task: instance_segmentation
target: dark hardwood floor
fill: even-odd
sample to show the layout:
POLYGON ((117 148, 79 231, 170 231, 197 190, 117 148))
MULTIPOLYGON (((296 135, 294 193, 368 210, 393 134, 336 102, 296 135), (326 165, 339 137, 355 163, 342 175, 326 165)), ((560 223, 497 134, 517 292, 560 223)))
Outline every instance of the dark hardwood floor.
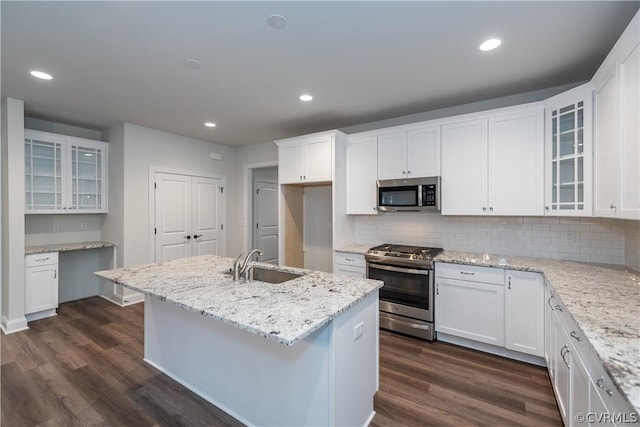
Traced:
MULTIPOLYGON (((218 426, 241 425, 239 422, 143 362, 143 323, 144 309, 142 304, 121 308, 97 297, 60 305, 58 316, 30 323, 30 330, 1 337, 1 426, 6 427, 37 426, 218 426)), ((486 425, 562 425, 546 371, 540 368, 441 343, 428 343, 382 331, 380 337, 380 389, 375 398, 376 415, 371 426, 486 425)))

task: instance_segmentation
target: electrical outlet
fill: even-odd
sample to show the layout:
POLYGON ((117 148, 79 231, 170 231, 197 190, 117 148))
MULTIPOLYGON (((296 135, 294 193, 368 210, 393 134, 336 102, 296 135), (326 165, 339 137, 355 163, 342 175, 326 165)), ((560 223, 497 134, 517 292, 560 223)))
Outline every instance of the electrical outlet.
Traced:
POLYGON ((54 223, 52 229, 53 227, 53 232, 59 232, 60 230, 60 224, 54 223))
POLYGON ((80 223, 80 230, 82 231, 86 231, 87 229, 87 222, 84 222, 84 221, 80 223))
POLYGON ((354 328, 354 341, 356 341, 362 336, 364 332, 363 327, 363 322, 359 322, 354 328))

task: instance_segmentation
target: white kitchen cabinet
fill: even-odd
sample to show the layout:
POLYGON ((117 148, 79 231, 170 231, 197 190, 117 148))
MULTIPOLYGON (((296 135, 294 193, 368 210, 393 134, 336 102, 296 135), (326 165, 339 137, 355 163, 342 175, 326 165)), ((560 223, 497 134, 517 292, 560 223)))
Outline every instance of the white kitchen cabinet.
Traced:
POLYGON ((442 213, 453 215, 479 215, 484 214, 507 215, 541 215, 543 211, 544 188, 542 175, 544 138, 543 125, 543 111, 541 106, 536 105, 523 109, 505 110, 487 117, 442 126, 442 213))
POLYGON ((29 321, 51 316, 56 314, 55 310, 58 306, 58 252, 50 252, 25 255, 25 314, 29 321))
POLYGON ((545 283, 545 295, 544 318, 544 325, 545 331, 544 340, 544 356, 549 375, 552 382, 555 374, 555 360, 556 356, 555 345, 555 332, 553 318, 553 309, 552 307, 554 296, 553 290, 549 283, 545 283))
POLYGON ((38 131, 25 130, 25 183, 26 213, 107 213, 107 196, 108 144, 100 141, 95 141, 38 131))
POLYGON ((593 86, 588 83, 571 90, 564 92, 545 101, 546 114, 545 163, 545 214, 557 216, 590 216, 592 211, 591 189, 592 185, 592 102, 593 86))
POLYGON ((433 126, 378 135, 378 179, 382 180, 439 176, 440 172, 440 126, 433 126))
POLYGON ((544 282, 542 274, 511 270, 506 270, 505 311, 505 345, 507 349, 542 357, 544 356, 544 282))
POLYGON ((640 219, 640 28, 640 14, 637 14, 631 22, 592 79, 595 89, 595 146, 594 171, 595 191, 594 216, 630 219, 640 219))
POLYGON ((437 263, 435 273, 435 326, 437 332, 497 346, 504 346, 504 270, 485 267, 465 266, 450 264, 437 263))
POLYGON ((461 215, 478 215, 486 212, 487 184, 486 178, 487 160, 487 130, 488 124, 485 119, 481 119, 446 125, 442 127, 442 169, 441 188, 442 214, 461 215))
POLYGON ((377 175, 377 166, 378 148, 377 139, 374 135, 369 137, 349 139, 346 149, 347 174, 346 181, 346 214, 373 215, 377 214, 377 187, 376 183, 377 175))
POLYGON ((334 274, 338 274, 353 277, 363 278, 366 277, 366 263, 364 255, 344 252, 334 252, 334 274))
POLYGON ((283 140, 275 141, 278 146, 278 160, 279 182, 283 184, 294 183, 302 184, 318 182, 331 182, 333 178, 333 151, 336 130, 283 140))

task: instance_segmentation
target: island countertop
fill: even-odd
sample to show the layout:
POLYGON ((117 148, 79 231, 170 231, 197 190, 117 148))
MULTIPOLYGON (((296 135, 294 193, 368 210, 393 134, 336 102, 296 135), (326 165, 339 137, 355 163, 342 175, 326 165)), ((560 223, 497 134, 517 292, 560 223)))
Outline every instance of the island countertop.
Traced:
MULTIPOLYGON (((246 282, 242 281, 234 282, 230 276, 223 273, 233 266, 234 259, 210 255, 204 255, 154 264, 149 264, 96 272, 98 276, 149 296, 176 304, 187 310, 194 311, 228 324, 286 345, 293 345, 325 325, 373 292, 382 287, 381 281, 343 276, 289 267, 277 267, 278 270, 304 275, 281 284, 274 284, 257 281, 246 282)), ((271 269, 276 268, 270 264, 254 262, 249 264, 271 269)))
POLYGON ((555 291, 587 338, 605 369, 610 375, 619 391, 625 394, 636 410, 640 412, 640 274, 623 266, 597 265, 567 261, 518 257, 507 257, 503 265, 497 256, 489 256, 485 260, 482 254, 449 251, 445 251, 436 257, 434 261, 451 263, 491 267, 542 273, 555 291))

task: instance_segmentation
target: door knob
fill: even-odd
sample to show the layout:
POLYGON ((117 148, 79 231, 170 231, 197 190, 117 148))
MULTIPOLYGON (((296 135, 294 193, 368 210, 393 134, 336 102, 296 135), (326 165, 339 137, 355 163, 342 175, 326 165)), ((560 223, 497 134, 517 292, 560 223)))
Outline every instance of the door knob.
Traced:
POLYGON ((199 235, 195 234, 194 233, 193 238, 196 239, 200 237, 202 237, 202 235, 199 235))
POLYGON ((184 237, 188 240, 190 240, 192 236, 190 235, 188 235, 184 237))

